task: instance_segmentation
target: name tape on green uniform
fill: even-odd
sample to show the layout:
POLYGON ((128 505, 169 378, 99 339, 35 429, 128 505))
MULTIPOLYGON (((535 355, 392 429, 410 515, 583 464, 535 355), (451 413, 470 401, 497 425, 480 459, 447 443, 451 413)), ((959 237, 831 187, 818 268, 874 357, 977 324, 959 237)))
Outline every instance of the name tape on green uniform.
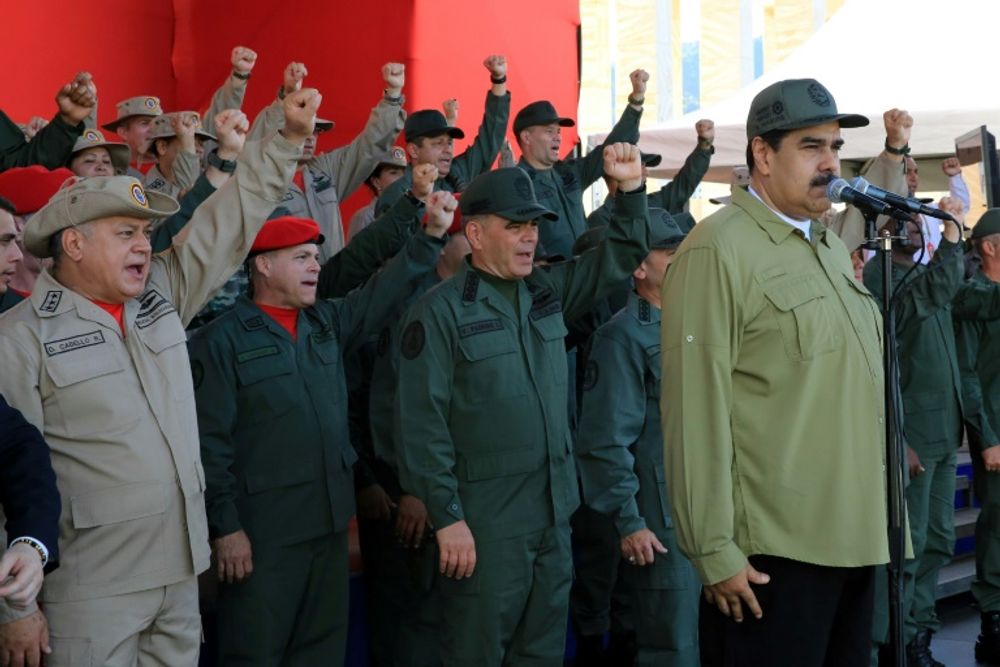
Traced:
POLYGON ((503 326, 499 318, 484 320, 463 325, 459 327, 459 334, 461 338, 465 338, 479 334, 502 330, 503 326))

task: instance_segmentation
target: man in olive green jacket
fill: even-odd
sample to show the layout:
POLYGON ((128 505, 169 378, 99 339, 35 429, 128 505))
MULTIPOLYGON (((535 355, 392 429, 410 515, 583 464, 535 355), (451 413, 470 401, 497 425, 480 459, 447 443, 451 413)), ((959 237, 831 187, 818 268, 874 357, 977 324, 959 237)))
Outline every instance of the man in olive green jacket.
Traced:
MULTIPOLYGON (((753 100, 747 122, 749 189, 734 188, 732 204, 698 224, 680 247, 664 283, 661 357, 663 364, 661 392, 666 473, 678 543, 705 583, 700 632, 703 665, 729 664, 737 656, 746 665, 865 665, 869 660, 875 566, 888 561, 884 470, 883 385, 880 314, 868 291, 855 281, 847 248, 837 236, 815 220, 830 207, 825 186, 838 174, 841 128, 868 125, 867 117, 839 113, 831 93, 814 79, 780 81, 764 89, 753 100)), ((904 111, 886 112, 887 145, 897 152, 906 145, 912 122, 904 111)))
POLYGON ((562 665, 571 570, 568 520, 580 501, 567 416, 566 321, 586 313, 609 289, 617 285, 648 255, 646 211, 638 149, 626 143, 606 147, 604 169, 621 184, 616 216, 602 247, 575 260, 534 270, 538 220, 555 216, 537 203, 529 177, 520 168, 504 168, 478 177, 463 194, 461 207, 472 259, 452 278, 426 294, 410 309, 400 342, 399 381, 396 403, 397 449, 401 486, 425 504, 440 550, 440 589, 443 607, 442 648, 443 664, 494 667, 506 664, 562 665))
POLYGON ((348 434, 347 397, 343 355, 355 350, 378 328, 435 262, 457 203, 445 192, 429 202, 427 232, 412 236, 406 248, 360 288, 339 301, 316 300, 321 232, 315 220, 285 216, 266 223, 250 251, 252 299, 241 297, 231 311, 199 330, 190 343, 206 489, 208 523, 219 576, 219 657, 222 664, 339 664, 345 657, 348 609, 347 524, 354 513, 353 466, 357 459, 348 434))
POLYGON ((626 586, 630 595, 631 625, 636 630, 637 666, 698 667, 697 617, 701 586, 696 572, 677 547, 664 478, 662 435, 660 424, 660 288, 675 251, 685 235, 667 211, 655 209, 650 212, 650 254, 634 272, 635 290, 629 294, 627 305, 593 334, 587 360, 576 452, 585 504, 613 519, 620 542, 619 586, 626 586))

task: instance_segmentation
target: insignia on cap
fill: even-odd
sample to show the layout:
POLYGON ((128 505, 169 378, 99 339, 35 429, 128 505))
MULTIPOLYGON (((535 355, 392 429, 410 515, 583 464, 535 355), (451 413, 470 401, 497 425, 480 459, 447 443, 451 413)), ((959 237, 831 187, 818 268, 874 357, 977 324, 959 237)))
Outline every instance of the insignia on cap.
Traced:
POLYGON ((145 191, 143 189, 140 183, 136 182, 130 186, 130 195, 135 202, 144 208, 148 208, 148 203, 145 191))
POLYGON ((142 104, 149 109, 153 109, 158 106, 158 102, 155 98, 151 97, 147 97, 142 104))
POLYGON ((532 200, 532 194, 531 183, 527 176, 518 176, 514 181, 513 187, 520 198, 532 200))
POLYGON ((391 154, 393 159, 400 160, 404 160, 404 152, 402 148, 398 147, 394 147, 391 154))
POLYGON ((783 104, 780 100, 774 102, 771 108, 772 112, 776 117, 782 115, 784 110, 783 104))
POLYGON ((817 105, 823 107, 828 107, 831 103, 831 99, 827 91, 820 85, 814 82, 809 84, 807 88, 807 92, 811 100, 817 105))
POLYGON ((103 137, 97 130, 89 129, 84 132, 84 137, 87 141, 95 143, 98 142, 103 141, 103 137))

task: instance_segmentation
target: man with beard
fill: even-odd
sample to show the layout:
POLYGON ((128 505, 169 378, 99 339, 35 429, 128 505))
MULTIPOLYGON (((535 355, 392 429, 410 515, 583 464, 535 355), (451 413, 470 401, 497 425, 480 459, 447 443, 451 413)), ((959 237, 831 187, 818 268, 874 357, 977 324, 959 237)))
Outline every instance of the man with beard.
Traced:
MULTIPOLYGON (((149 240, 150 220, 176 212, 178 204, 167 196, 145 191, 139 180, 126 176, 84 178, 63 188, 29 221, 24 234, 25 248, 37 257, 54 257, 53 267, 41 275, 31 296, 0 318, 0 352, 5 364, 0 380, 0 392, 42 432, 49 445, 61 495, 60 568, 47 578, 40 597, 51 629, 52 663, 196 665, 201 639, 196 575, 208 567, 209 558, 202 467, 184 327, 215 287, 240 266, 257 232, 288 186, 302 142, 310 135, 321 97, 316 90, 304 90, 287 98, 283 133, 244 147, 241 170, 196 211, 186 237, 169 251, 152 256, 149 240)), ((217 136, 245 134, 249 125, 243 113, 230 110, 216 121, 217 136)))

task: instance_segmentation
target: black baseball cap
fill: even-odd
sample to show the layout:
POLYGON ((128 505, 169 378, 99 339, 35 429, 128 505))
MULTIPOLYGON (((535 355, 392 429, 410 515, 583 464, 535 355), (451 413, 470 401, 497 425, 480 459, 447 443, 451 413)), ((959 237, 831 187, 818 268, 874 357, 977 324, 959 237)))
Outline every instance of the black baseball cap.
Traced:
POLYGON ((559 116, 551 102, 544 100, 531 103, 520 110, 514 119, 513 128, 515 135, 519 134, 521 130, 534 126, 556 123, 562 127, 571 127, 575 125, 573 119, 559 116))
POLYGON ((662 156, 659 154, 640 152, 642 165, 648 167, 655 167, 659 165, 662 161, 662 156))
POLYGON ((460 211, 463 218, 489 214, 494 214, 511 221, 522 222, 541 218, 553 221, 558 220, 558 215, 540 204, 537 200, 531 180, 525 171, 517 167, 507 167, 484 173, 475 178, 463 192, 460 201, 460 211))
POLYGON ((986 211, 972 228, 972 233, 970 238, 977 239, 1000 233, 1000 208, 991 208, 986 211))
POLYGON ((434 137, 446 134, 455 139, 465 138, 464 132, 457 127, 449 126, 445 117, 440 111, 429 109, 414 112, 406 119, 404 127, 404 134, 406 142, 412 142, 421 137, 434 137))

